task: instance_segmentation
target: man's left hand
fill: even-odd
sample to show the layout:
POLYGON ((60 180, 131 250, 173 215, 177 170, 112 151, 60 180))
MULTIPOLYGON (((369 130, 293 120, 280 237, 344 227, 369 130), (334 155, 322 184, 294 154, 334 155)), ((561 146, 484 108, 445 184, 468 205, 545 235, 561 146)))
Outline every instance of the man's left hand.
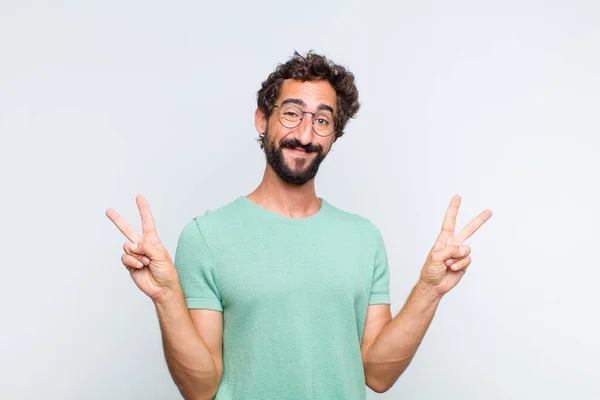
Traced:
POLYGON ((424 283, 431 286, 436 293, 443 295, 452 289, 462 278, 471 262, 470 247, 462 243, 467 239, 475 232, 491 217, 492 213, 490 210, 485 210, 474 219, 459 233, 455 235, 455 230, 456 218, 461 201, 460 196, 456 195, 451 201, 443 222, 441 231, 434 245, 429 254, 422 270, 420 280, 424 283))

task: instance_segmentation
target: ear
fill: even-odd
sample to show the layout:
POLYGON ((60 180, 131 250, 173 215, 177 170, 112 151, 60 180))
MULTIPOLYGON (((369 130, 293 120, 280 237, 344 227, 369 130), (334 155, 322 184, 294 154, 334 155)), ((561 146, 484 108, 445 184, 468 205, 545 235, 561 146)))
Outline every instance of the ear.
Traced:
POLYGON ((266 116, 260 108, 257 108, 255 112, 255 125, 256 129, 259 134, 264 134, 266 130, 267 122, 267 118, 266 116))

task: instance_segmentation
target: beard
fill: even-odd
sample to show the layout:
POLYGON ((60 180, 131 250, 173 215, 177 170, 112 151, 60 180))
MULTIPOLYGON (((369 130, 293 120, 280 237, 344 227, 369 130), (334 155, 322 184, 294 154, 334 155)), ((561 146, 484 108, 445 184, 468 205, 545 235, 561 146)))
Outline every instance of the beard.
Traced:
POLYGON ((274 138, 270 137, 267 125, 263 140, 265 153, 267 162, 280 178, 286 183, 297 186, 301 186, 313 179, 316 175, 320 165, 327 155, 319 144, 311 144, 303 145, 295 138, 288 138, 281 141, 277 147, 274 138), (316 156, 311 160, 306 157, 297 157, 290 161, 291 167, 286 161, 283 152, 284 148, 294 149, 298 148, 302 149, 308 153, 316 153, 316 156))

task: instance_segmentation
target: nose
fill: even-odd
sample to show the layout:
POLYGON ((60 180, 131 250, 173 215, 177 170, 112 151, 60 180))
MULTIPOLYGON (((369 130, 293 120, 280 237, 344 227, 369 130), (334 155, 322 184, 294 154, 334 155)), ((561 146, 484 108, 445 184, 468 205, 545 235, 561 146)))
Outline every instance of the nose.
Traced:
POLYGON ((296 128, 296 132, 294 136, 297 140, 301 142, 302 145, 306 145, 312 143, 314 130, 313 132, 312 115, 308 113, 304 115, 304 116, 300 124, 296 128))

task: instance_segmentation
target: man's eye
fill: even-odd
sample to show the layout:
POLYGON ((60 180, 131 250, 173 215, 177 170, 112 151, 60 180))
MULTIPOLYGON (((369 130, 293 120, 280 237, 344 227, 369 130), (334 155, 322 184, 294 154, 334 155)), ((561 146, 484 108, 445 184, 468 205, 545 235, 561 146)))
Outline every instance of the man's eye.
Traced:
POLYGON ((292 111, 287 111, 283 114, 288 117, 297 118, 298 116, 298 114, 292 111))
POLYGON ((320 119, 317 119, 317 123, 322 126, 327 126, 331 123, 326 119, 322 118, 318 118, 320 119))

